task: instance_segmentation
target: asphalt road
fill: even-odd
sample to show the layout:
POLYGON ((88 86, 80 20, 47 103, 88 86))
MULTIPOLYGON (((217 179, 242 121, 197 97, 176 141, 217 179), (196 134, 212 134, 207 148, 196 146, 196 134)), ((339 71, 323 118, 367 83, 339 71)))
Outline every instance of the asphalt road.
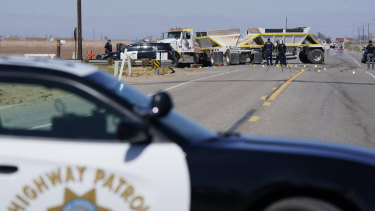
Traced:
POLYGON ((149 94, 162 90, 167 91, 173 96, 176 110, 214 131, 233 131, 253 136, 288 137, 338 142, 367 147, 375 148, 375 70, 368 70, 364 64, 359 64, 361 54, 350 52, 329 51, 326 56, 325 64, 316 66, 310 64, 305 67, 297 60, 288 61, 294 68, 288 68, 274 67, 268 68, 261 66, 244 65, 214 68, 193 69, 201 73, 133 84, 137 88, 149 94))

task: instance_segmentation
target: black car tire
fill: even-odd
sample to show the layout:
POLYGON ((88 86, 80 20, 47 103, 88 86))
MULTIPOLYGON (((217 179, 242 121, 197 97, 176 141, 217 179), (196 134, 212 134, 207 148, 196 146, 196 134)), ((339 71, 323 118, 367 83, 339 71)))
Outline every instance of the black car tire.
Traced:
POLYGON ((324 53, 323 51, 318 49, 313 49, 315 50, 310 51, 308 55, 308 58, 311 63, 316 64, 320 64, 324 62, 324 53))
POLYGON ((297 197, 293 198, 283 199, 273 203, 265 209, 263 210, 266 211, 342 211, 342 210, 331 204, 327 202, 318 199, 303 197, 297 197))
POLYGON ((301 51, 299 54, 299 58, 302 63, 309 63, 309 61, 307 55, 308 54, 304 54, 306 53, 301 51))

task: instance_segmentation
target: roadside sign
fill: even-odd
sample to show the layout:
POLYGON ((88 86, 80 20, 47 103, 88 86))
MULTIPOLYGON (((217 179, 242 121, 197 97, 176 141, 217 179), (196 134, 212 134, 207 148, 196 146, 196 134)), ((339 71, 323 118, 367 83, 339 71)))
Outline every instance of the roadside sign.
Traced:
POLYGON ((153 68, 155 69, 160 68, 161 64, 160 61, 156 60, 155 60, 153 64, 153 68))
POLYGON ((56 40, 57 44, 57 50, 56 57, 59 58, 60 58, 61 54, 61 48, 62 44, 60 40, 56 40))
POLYGON ((168 60, 168 53, 156 53, 156 60, 159 60, 164 61, 168 60))

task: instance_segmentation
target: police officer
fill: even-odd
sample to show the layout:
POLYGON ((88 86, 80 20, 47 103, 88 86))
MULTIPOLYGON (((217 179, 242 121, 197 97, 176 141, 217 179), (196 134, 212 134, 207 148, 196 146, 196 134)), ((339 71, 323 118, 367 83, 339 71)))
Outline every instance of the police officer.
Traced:
POLYGON ((272 52, 275 48, 274 44, 271 41, 270 43, 270 38, 268 38, 267 41, 264 46, 266 58, 267 67, 269 64, 272 65, 273 65, 272 62, 272 52), (270 59, 270 63, 269 62, 270 59))
POLYGON ((112 47, 111 40, 108 40, 105 45, 105 53, 108 53, 112 52, 112 47))
POLYGON ((278 49, 279 45, 279 40, 276 40, 276 49, 275 47, 276 53, 276 66, 280 60, 278 49))
POLYGON ((277 47, 278 56, 280 60, 280 64, 283 65, 287 66, 286 65, 286 46, 282 40, 280 45, 279 43, 277 47))
POLYGON ((371 40, 370 39, 369 44, 366 48, 367 54, 367 59, 368 69, 370 69, 370 63, 372 63, 372 69, 374 70, 374 45, 373 45, 371 40))

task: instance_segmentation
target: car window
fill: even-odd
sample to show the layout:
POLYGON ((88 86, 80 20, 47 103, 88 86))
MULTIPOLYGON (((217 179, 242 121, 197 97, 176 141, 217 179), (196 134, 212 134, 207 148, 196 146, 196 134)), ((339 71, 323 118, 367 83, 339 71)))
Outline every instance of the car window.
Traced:
POLYGON ((89 139, 116 139, 117 128, 121 121, 127 118, 126 117, 107 105, 91 97, 89 97, 77 90, 70 87, 61 88, 61 86, 54 87, 54 84, 48 83, 48 84, 25 82, 20 83, 16 82, 0 82, 0 91, 1 95, 0 108, 0 135, 21 135, 42 136, 58 138, 89 139))
POLYGON ((141 45, 139 49, 139 51, 151 51, 153 49, 151 45, 141 45))
MULTIPOLYGON (((123 99, 130 104, 139 108, 148 108, 151 102, 151 98, 139 91, 133 87, 123 82, 117 80, 112 77, 108 74, 102 72, 98 72, 87 77, 92 81, 98 86, 100 86, 109 91, 116 94, 119 97, 123 99)), ((172 128, 174 132, 185 139, 191 140, 197 143, 211 139, 216 137, 216 133, 212 132, 201 126, 195 123, 181 115, 173 111, 166 116, 157 120, 162 125, 167 128, 172 128), (185 128, 189 128, 188 130, 185 128)))
POLYGON ((158 43, 154 45, 156 46, 155 47, 159 50, 172 50, 172 46, 171 48, 170 44, 162 43, 158 43))
POLYGON ((138 51, 139 46, 137 45, 133 45, 129 46, 126 48, 128 52, 129 51, 138 51))
POLYGON ((186 34, 186 39, 191 39, 191 34, 192 33, 188 32, 186 34))

